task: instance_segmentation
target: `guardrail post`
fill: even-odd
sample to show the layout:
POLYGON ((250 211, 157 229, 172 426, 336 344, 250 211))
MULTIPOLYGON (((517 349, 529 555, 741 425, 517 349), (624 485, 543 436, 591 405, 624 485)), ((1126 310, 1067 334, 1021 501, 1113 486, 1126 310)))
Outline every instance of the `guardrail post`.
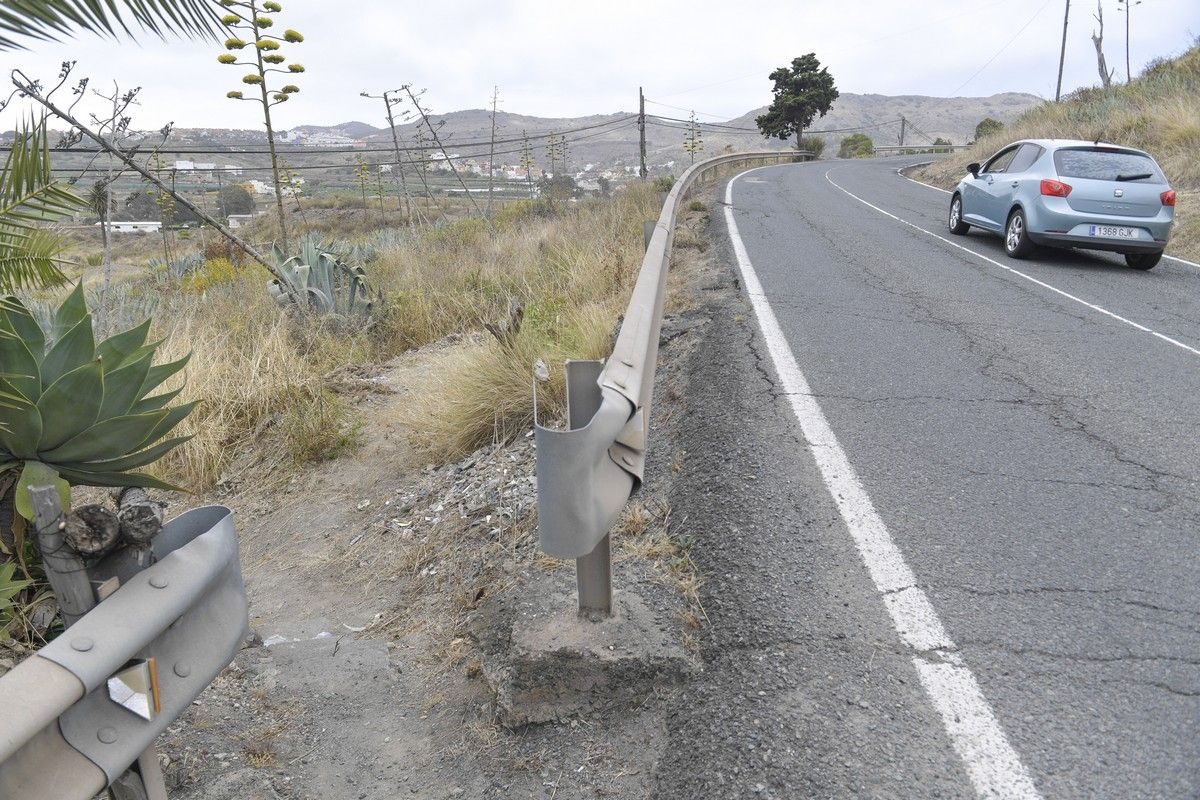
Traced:
MULTIPOLYGON (((67 510, 63 508, 56 487, 32 487, 28 489, 33 509, 36 538, 48 579, 58 600, 65 628, 69 628, 96 605, 96 598, 83 561, 66 544, 63 537, 64 521, 67 510)), ((152 744, 138 759, 133 766, 111 785, 108 792, 112 800, 168 800, 165 782, 155 749, 152 744)))
MULTIPOLYGON (((591 552, 576 559, 578 597, 580 614, 584 616, 610 616, 612 606, 612 591, 610 537, 607 533, 591 552)), ((600 407, 602 397, 597 382, 603 367, 602 362, 577 360, 566 362, 567 414, 568 429, 575 430, 585 426, 593 418, 600 407)))

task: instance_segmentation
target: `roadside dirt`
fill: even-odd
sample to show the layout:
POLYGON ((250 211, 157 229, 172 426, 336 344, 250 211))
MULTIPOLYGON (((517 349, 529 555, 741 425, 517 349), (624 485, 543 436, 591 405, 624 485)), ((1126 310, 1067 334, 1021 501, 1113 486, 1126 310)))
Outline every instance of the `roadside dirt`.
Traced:
MULTIPOLYGON (((402 356, 374 371, 332 376, 338 389, 355 397, 366 441, 359 453, 305 470, 281 486, 269 479, 238 480, 238 466, 204 502, 221 502, 235 509, 251 611, 251 635, 233 663, 159 742, 173 798, 184 800, 306 798, 585 797, 647 797, 664 740, 663 709, 671 689, 655 689, 551 722, 510 730, 499 726, 478 643, 491 604, 518 596, 531 580, 556 584, 568 598, 573 591, 573 565, 540 556, 536 546, 536 496, 532 431, 503 446, 484 448, 455 464, 429 466, 409 447, 400 412, 429 374, 458 349, 487 345, 479 336, 446 340, 402 356)), ((671 305, 664 327, 646 487, 614 534, 615 586, 633 594, 675 629, 684 651, 697 652, 703 616, 686 534, 673 527, 667 489, 687 455, 672 444, 672 426, 686 411, 686 363, 694 330, 704 325, 705 211, 692 211, 678 236, 671 305)))

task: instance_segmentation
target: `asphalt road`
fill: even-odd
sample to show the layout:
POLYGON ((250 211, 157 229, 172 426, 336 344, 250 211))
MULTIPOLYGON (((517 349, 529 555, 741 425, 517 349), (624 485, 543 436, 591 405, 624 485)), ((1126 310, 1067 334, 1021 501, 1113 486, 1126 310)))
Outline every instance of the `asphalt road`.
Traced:
MULTIPOLYGON (((1023 263, 1006 258, 999 238, 975 232, 963 240, 945 232, 947 195, 897 176, 902 159, 765 167, 734 179, 732 216, 782 337, 773 344, 749 298, 731 290, 715 311, 704 345, 695 353, 687 432, 688 463, 674 507, 699 544, 694 551, 708 578, 703 597, 712 624, 704 649, 705 673, 673 706, 666 722, 669 747, 657 773, 660 795, 674 797, 930 797, 1011 796, 1145 798, 1200 796, 1200 426, 1200 269, 1166 259, 1151 273, 1132 271, 1112 254, 1046 252, 1023 263), (870 553, 856 546, 855 498, 830 485, 829 449, 796 419, 799 407, 818 408, 895 553, 911 571, 919 611, 897 611, 870 553), (979 691, 966 701, 921 674, 922 664, 947 664, 979 691), (791 352, 808 390, 798 394, 774 361, 779 347, 791 352), (921 645, 906 619, 940 633, 945 642, 921 645)), ((739 273, 722 214, 714 210, 712 228, 732 276, 739 273)))

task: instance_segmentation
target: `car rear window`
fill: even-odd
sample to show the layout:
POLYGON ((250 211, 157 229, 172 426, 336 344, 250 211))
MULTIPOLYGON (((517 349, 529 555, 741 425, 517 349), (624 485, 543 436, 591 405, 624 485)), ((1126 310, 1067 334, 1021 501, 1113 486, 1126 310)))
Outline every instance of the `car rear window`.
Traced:
POLYGON ((1060 177, 1071 177, 1113 181, 1120 180, 1143 183, 1166 183, 1165 177, 1153 159, 1143 154, 1128 151, 1100 148, 1059 149, 1054 155, 1055 166, 1060 177))

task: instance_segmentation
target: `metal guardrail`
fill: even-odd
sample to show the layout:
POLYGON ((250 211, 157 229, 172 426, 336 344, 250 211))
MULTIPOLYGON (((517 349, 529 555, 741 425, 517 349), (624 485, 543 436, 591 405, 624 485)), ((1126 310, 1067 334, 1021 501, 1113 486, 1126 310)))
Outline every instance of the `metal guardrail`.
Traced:
MULTIPOLYGON (((120 587, 51 642, 0 679, 0 704, 4 722, 0 730, 0 797, 27 800, 88 800, 118 779, 135 762, 157 771, 157 763, 144 763, 156 737, 184 712, 234 656, 248 627, 247 607, 231 510, 221 506, 207 506, 186 512, 165 525, 152 544, 158 562, 140 571, 112 556, 88 570, 93 580, 120 579, 120 587), (139 679, 130 687, 121 680, 131 669, 139 679)), ((146 787, 151 800, 165 795, 146 787)))
POLYGON ((944 153, 953 151, 970 149, 974 144, 942 145, 898 145, 874 146, 874 153, 895 154, 902 154, 909 153, 913 154, 944 153))
POLYGON ((612 601, 609 531, 644 476, 646 441, 667 276, 676 219, 684 196, 699 180, 724 167, 759 162, 787 162, 812 159, 811 152, 767 151, 723 155, 694 164, 676 181, 666 199, 652 235, 611 355, 606 361, 567 361, 566 366, 567 402, 567 430, 557 430, 535 425, 540 548, 550 556, 576 559, 580 611, 585 613, 610 614, 612 601))

